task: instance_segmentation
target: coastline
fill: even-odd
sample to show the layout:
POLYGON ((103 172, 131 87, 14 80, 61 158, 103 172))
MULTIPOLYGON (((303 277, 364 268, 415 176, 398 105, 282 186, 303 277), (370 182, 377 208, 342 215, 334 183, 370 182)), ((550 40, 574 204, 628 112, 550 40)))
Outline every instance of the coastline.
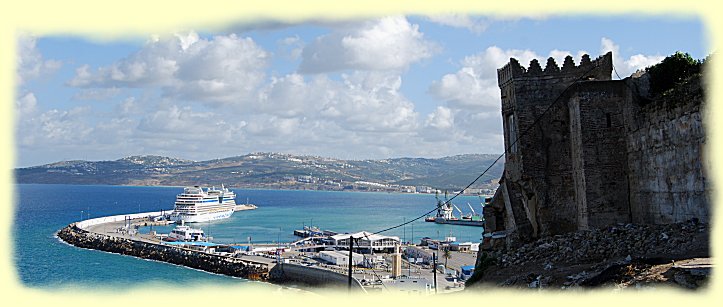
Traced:
MULTIPOLYGON (((245 190, 274 191, 307 191, 330 192, 368 193, 375 194, 389 194, 412 195, 434 195, 434 193, 417 193, 419 192, 412 193, 397 191, 376 191, 354 190, 321 189, 275 188, 251 186, 249 187, 226 187, 230 189, 245 190)), ((147 187, 170 188, 183 188, 188 186, 162 185, 148 185, 126 184, 94 184, 72 183, 19 183, 15 182, 14 185, 63 185, 86 186, 113 187, 113 186, 124 187, 147 187)), ((473 194, 463 193, 459 196, 470 196, 468 197, 485 196, 481 194, 473 194)))

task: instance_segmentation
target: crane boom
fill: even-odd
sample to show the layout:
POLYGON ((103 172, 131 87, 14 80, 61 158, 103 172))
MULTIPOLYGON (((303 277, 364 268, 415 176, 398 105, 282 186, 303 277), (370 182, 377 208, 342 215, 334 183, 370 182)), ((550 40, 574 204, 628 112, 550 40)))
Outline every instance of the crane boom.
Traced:
POLYGON ((472 212, 473 215, 476 215, 476 212, 475 211, 469 202, 467 203, 472 212))
POLYGON ((455 205, 453 203, 454 208, 460 213, 461 216, 463 214, 461 210, 455 205))

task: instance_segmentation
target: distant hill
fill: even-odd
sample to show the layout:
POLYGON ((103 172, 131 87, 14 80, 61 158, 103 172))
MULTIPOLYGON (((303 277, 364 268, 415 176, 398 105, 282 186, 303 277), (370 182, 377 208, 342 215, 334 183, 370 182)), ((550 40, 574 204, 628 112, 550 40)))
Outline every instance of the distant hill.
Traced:
MULTIPOLYGON (((343 185, 360 181, 397 185, 428 186, 439 189, 461 189, 482 172, 498 156, 487 154, 467 154, 436 159, 416 158, 403 158, 376 160, 344 160, 313 156, 300 156, 272 153, 254 153, 246 155, 205 161, 194 161, 158 156, 133 156, 111 161, 63 161, 45 165, 15 169, 16 183, 55 183, 78 184, 133 185, 160 185, 175 186, 198 185, 218 185, 222 183, 232 187, 269 187, 275 185, 282 188, 302 183, 329 184, 343 185)), ((500 178, 503 167, 502 161, 497 163, 474 187, 481 187, 481 183, 500 178)))

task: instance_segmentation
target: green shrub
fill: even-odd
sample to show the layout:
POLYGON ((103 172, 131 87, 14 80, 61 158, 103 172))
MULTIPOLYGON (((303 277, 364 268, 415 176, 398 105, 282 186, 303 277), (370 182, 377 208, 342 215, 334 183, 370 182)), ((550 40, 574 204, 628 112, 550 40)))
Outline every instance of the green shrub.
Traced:
POLYGON ((693 59, 688 53, 683 53, 678 51, 674 54, 667 57, 664 60, 657 64, 646 68, 646 72, 650 75, 650 91, 653 96, 663 93, 693 75, 700 74, 703 61, 693 59))

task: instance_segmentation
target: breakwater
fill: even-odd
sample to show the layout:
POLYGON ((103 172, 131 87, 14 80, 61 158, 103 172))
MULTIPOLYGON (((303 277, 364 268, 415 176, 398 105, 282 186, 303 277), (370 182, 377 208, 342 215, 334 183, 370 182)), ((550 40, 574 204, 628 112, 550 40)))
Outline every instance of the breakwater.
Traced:
POLYGON ((164 245, 90 232, 80 228, 74 223, 63 228, 56 234, 60 239, 74 246, 133 256, 141 258, 166 262, 185 266, 215 273, 252 280, 268 281, 269 265, 264 263, 256 263, 249 261, 173 246, 164 245))
MULTIPOLYGON (((348 284, 348 276, 337 272, 290 263, 277 264, 269 261, 255 261, 251 259, 217 254, 178 246, 152 242, 119 234, 106 234, 92 231, 93 227, 100 227, 106 223, 116 223, 126 218, 141 219, 158 214, 158 211, 138 214, 111 216, 96 218, 73 223, 59 230, 56 234, 60 239, 72 245, 83 248, 92 249, 170 263, 219 274, 252 280, 269 282, 282 285, 300 285, 318 288, 346 288, 348 284)), ((361 283, 353 278, 352 289, 364 291, 361 283)))

